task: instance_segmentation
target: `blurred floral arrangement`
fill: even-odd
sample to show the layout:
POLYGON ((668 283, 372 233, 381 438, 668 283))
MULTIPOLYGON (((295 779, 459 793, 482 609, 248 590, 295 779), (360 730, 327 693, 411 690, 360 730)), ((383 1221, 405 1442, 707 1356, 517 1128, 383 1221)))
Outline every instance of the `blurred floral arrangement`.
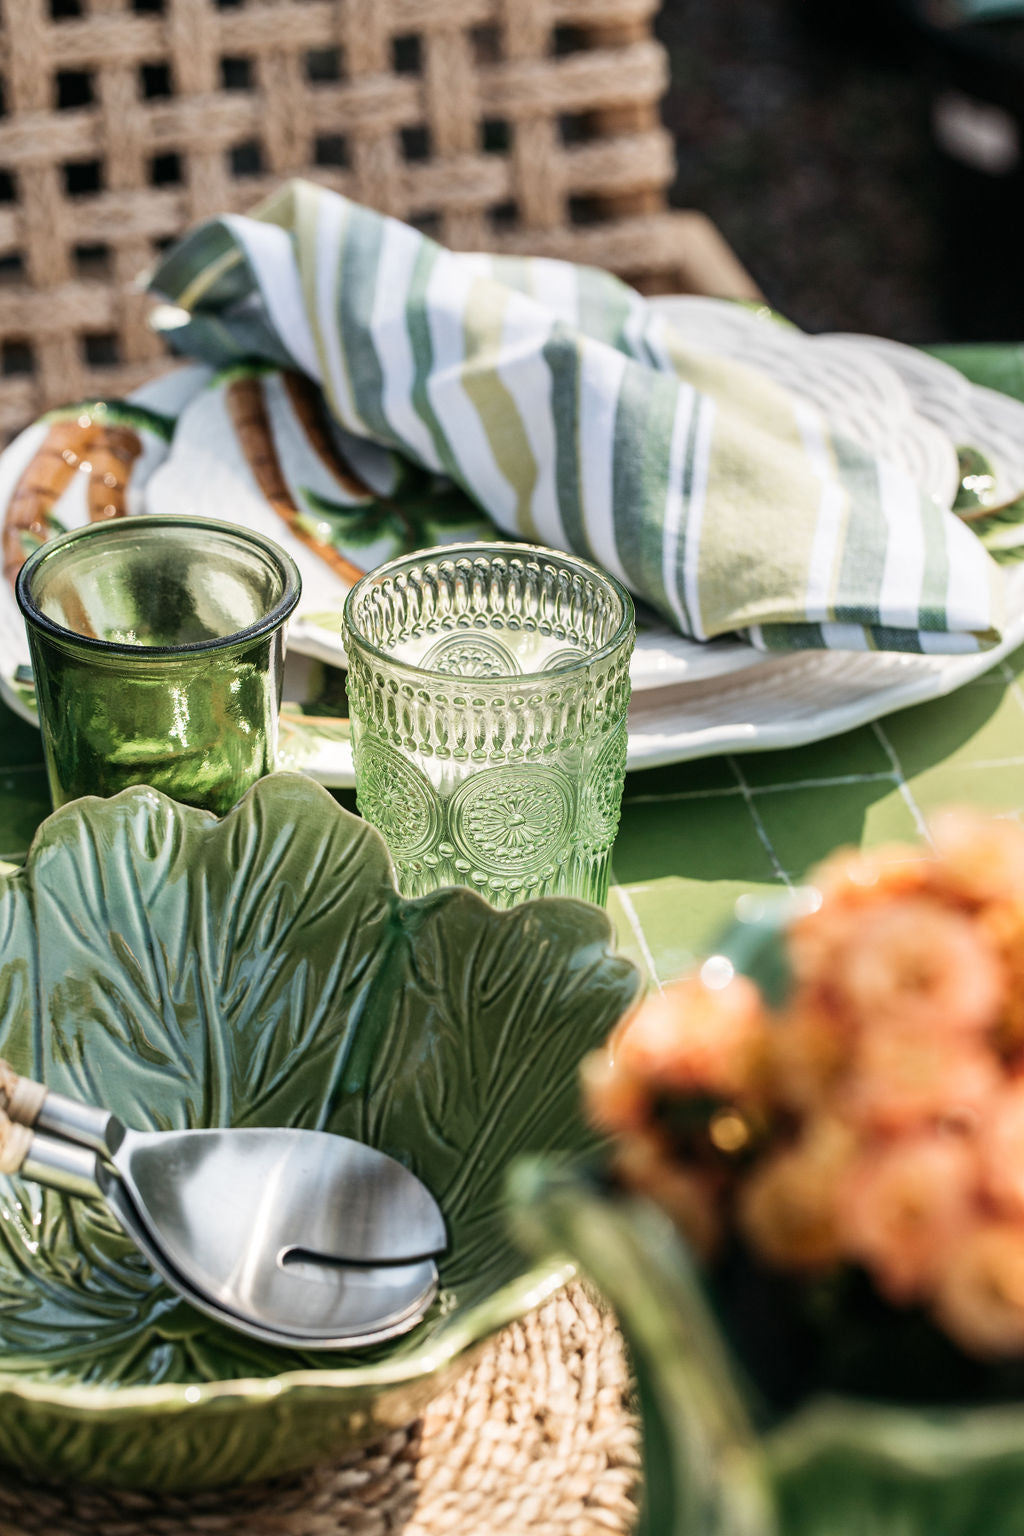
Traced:
POLYGON ((614 1174, 620 1183, 653 1196, 682 1228, 704 1263, 722 1318, 767 1396, 785 1400, 810 1384, 883 1396, 1024 1396, 1024 828, 1011 821, 948 811, 933 826, 933 849, 891 845, 872 852, 840 851, 810 877, 818 896, 777 937, 788 978, 774 1002, 722 953, 680 982, 646 998, 584 1067, 584 1094, 592 1121, 612 1134, 614 1174))

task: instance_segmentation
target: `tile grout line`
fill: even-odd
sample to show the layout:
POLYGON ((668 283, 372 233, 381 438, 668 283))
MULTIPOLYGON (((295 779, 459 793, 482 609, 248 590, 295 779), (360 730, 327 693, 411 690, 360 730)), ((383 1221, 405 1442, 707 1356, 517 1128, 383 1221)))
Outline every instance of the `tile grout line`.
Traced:
POLYGON ((626 888, 616 882, 613 886, 631 929, 645 964, 648 968, 652 980, 660 992, 664 990, 657 969, 655 960, 638 915, 626 888))
MULTIPOLYGON (((897 766, 887 771, 750 785, 750 793, 755 796, 799 790, 842 787, 875 783, 891 783, 898 788, 906 782, 897 766)), ((624 805, 653 804, 719 798, 742 797, 743 790, 738 784, 697 790, 628 795, 623 801, 624 805)), ((1024 755, 1000 758, 971 760, 966 766, 983 769, 1014 768, 1024 766, 1024 755)))
POLYGON ((742 795, 758 836, 769 857, 776 876, 788 889, 792 889, 792 881, 783 867, 756 807, 752 790, 735 757, 730 754, 725 758, 731 770, 735 775, 742 795))
POLYGON ((899 793, 910 813, 919 834, 928 844, 932 846, 932 839, 924 816, 912 793, 897 755, 887 734, 879 722, 875 720, 872 724, 873 732, 892 764, 893 774, 899 793))
MULTIPOLYGON (((749 785, 750 793, 755 796, 799 790, 842 787, 875 783, 891 783, 898 787, 909 788, 898 764, 886 771, 749 785)), ((629 795, 624 798, 623 805, 657 804, 720 798, 743 797, 744 791, 740 784, 710 788, 629 795)), ((984 769, 1013 768, 1024 766, 1024 754, 999 758, 971 760, 966 766, 984 769)), ((888 756, 896 763, 895 753, 887 746, 888 756)), ((1024 689, 1020 699, 1024 708, 1024 689)), ((877 734, 881 742, 882 732, 878 729, 877 734)))
POLYGON ((977 760, 964 764, 965 767, 987 769, 991 769, 1007 767, 1019 767, 1024 765, 1024 756, 1019 756, 1003 759, 977 760))
MULTIPOLYGON (((815 788, 837 787, 878 782, 895 782, 897 775, 892 771, 859 774, 838 775, 831 777, 764 784, 749 785, 750 794, 757 795, 815 788)), ((662 794, 631 795, 624 798, 624 805, 743 796, 745 790, 739 784, 700 790, 666 792, 662 794)), ((1005 766, 1017 766, 1012 760, 1007 760, 1005 766)), ((978 766, 1002 766, 995 762, 978 766)))

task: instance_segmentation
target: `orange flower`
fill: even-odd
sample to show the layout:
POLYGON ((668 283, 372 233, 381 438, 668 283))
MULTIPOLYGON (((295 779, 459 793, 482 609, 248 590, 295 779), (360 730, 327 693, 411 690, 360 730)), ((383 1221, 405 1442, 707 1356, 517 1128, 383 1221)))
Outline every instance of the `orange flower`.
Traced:
POLYGON ((702 1258, 710 1258, 720 1239, 722 1222, 721 1201, 723 1182, 722 1177, 704 1170, 696 1170, 674 1163, 657 1134, 652 1132, 627 1135, 617 1146, 614 1159, 614 1169, 624 1184, 656 1202, 675 1224, 702 1258))
POLYGON ((764 1076, 770 1098, 794 1111, 812 1111, 825 1105, 849 1060, 850 1045, 846 1030, 838 1027, 835 1017, 816 1004, 814 998, 798 995, 790 1007, 771 1022, 766 1032, 764 1076))
POLYGON ((732 973, 722 986, 710 986, 697 973, 666 988, 664 993, 649 995, 628 1019, 611 1044, 616 1065, 629 1076, 654 1088, 674 1093, 701 1092, 730 1097, 741 1093, 750 1085, 763 1041, 765 1013, 759 990, 748 978, 732 973))
POLYGON ((1024 1081, 1017 1080, 1000 1089, 987 1105, 976 1134, 981 1173, 985 1191, 1007 1217, 1024 1219, 1024 1081))
POLYGON ((893 1028, 868 1030, 859 1043, 851 1068, 834 1102, 840 1114, 862 1130, 886 1133, 906 1131, 931 1123, 972 1123, 982 1112, 1001 1081, 996 1058, 972 1037, 893 1028))
POLYGON ((583 1059, 580 1070, 582 1095, 588 1118, 599 1130, 610 1133, 622 1133, 639 1129, 646 1123, 650 1108, 650 1096, 645 1086, 622 1069, 606 1049, 593 1052, 583 1059))
POLYGON ((939 1279, 935 1308, 936 1318, 955 1341, 968 1353, 987 1358, 1024 1352, 1024 1228, 1017 1224, 992 1222, 971 1228, 953 1249, 939 1279))
MULTIPOLYGON (((814 913, 798 920, 787 929, 785 942, 790 969, 797 989, 810 997, 825 993, 835 965, 837 955, 842 953, 856 933, 862 910, 839 903, 826 902, 814 913)), ((836 1025, 846 1021, 835 1018, 836 1025)))
POLYGON ((938 814, 930 828, 937 853, 941 883, 949 893, 969 902, 982 904, 999 900, 1024 901, 1024 827, 1011 819, 992 817, 966 808, 952 808, 938 814))
POLYGON ((842 1257, 841 1235, 837 1222, 836 1190, 855 1147, 855 1140, 845 1128, 833 1121, 818 1121, 806 1131, 800 1141, 762 1162, 744 1186, 739 1201, 740 1226, 750 1244, 766 1261, 780 1268, 815 1271, 829 1268, 842 1257))
POLYGON ((993 947, 1005 974, 1005 997, 996 1036, 997 1048, 1007 1060, 1024 1052, 1024 899, 994 901, 980 909, 976 919, 979 930, 993 947))
POLYGON ((837 932, 827 973, 819 978, 842 1016, 855 1025, 880 1030, 892 1028, 950 1032, 983 1030, 996 1024, 1006 979, 991 944, 967 917, 926 898, 908 898, 902 901, 887 900, 858 913, 837 932))
POLYGON ((970 1222, 974 1192, 975 1166, 970 1146, 963 1137, 939 1133, 928 1133, 877 1145, 857 1157, 845 1171, 839 1195, 839 1223, 844 1251, 871 1271, 881 1292, 894 1302, 904 1303, 929 1297, 953 1247, 970 1222))
POLYGON ((790 925, 785 940, 793 980, 786 1003, 771 1015, 755 987, 719 956, 660 996, 648 998, 617 1030, 606 1051, 584 1062, 583 1090, 592 1120, 617 1134, 614 1165, 623 1180, 658 1200, 701 1252, 709 1255, 732 1226, 765 1262, 806 1276, 851 1261, 862 1265, 891 1305, 925 1304, 953 1340, 979 1357, 1024 1353, 1024 825, 957 811, 936 820, 936 853, 895 845, 868 853, 842 849, 815 873, 821 905, 790 925))
MULTIPOLYGON (((837 850, 810 872, 809 881, 821 894, 824 905, 829 907, 846 906, 858 908, 889 897, 901 897, 926 890, 931 882, 930 858, 927 852, 913 845, 892 843, 869 850, 846 847, 837 850)), ((813 916, 800 921, 811 922, 813 916)))

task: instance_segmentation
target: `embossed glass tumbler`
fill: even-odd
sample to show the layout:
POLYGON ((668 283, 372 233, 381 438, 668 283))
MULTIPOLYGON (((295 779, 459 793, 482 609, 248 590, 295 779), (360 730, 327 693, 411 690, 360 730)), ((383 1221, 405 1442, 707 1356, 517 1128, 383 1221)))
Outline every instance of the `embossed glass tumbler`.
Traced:
POLYGON ((359 811, 385 836, 403 894, 418 895, 451 883, 471 886, 500 908, 540 895, 565 893, 603 904, 607 891, 611 847, 617 830, 626 761, 629 664, 634 638, 634 605, 619 582, 584 561, 528 545, 476 544, 425 551, 384 565, 357 583, 346 600, 344 629, 359 811))
POLYGON ((79 529, 39 547, 22 566, 15 589, 27 628, 50 789, 55 806, 85 794, 111 795, 132 784, 149 783, 180 801, 224 814, 257 779, 274 768, 284 655, 284 624, 299 598, 301 581, 293 561, 270 540, 228 523, 171 515, 132 517, 79 529))

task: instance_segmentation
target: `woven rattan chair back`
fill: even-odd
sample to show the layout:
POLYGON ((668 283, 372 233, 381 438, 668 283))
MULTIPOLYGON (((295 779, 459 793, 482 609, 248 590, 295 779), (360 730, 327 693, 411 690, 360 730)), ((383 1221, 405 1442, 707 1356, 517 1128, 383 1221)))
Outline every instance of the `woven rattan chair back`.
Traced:
POLYGON ((753 294, 751 281, 701 214, 666 212, 665 190, 673 175, 673 147, 657 113, 666 80, 666 57, 650 31, 657 0, 0 0, 0 434, 5 436, 51 404, 87 396, 123 394, 161 370, 165 353, 146 323, 148 301, 137 280, 158 253, 198 219, 250 207, 289 176, 301 174, 418 225, 453 247, 553 255, 606 266, 648 289, 753 294))

